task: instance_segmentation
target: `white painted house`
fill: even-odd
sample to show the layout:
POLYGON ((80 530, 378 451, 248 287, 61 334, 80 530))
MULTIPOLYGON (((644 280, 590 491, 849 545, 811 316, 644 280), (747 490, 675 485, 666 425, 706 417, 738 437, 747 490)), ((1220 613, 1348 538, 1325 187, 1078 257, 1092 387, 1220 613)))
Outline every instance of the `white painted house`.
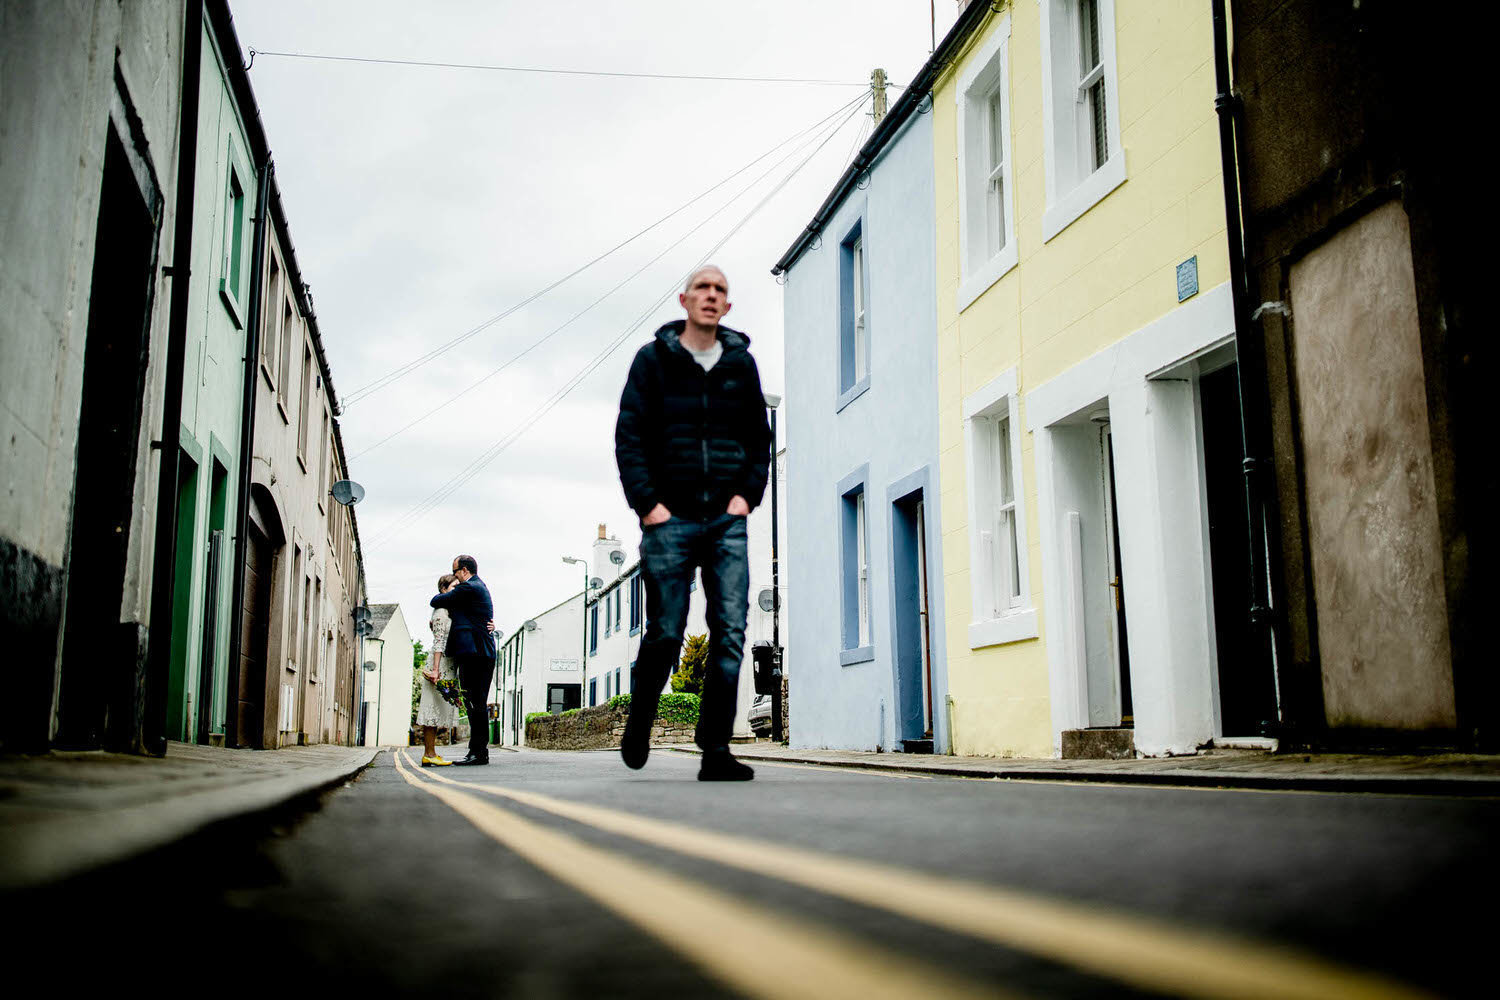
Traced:
POLYGON ((364 708, 365 713, 364 744, 368 746, 407 746, 409 741, 414 663, 413 641, 399 604, 370 604, 372 631, 365 643, 364 708))
POLYGON ((535 712, 549 711, 555 714, 580 706, 579 698, 583 644, 582 623, 583 595, 581 591, 516 626, 514 631, 500 647, 491 703, 497 706, 493 742, 506 746, 525 745, 525 716, 535 712))
POLYGON ((881 122, 802 234, 772 270, 785 278, 784 299, 788 438, 787 515, 789 544, 783 548, 784 579, 797 600, 797 615, 784 631, 789 676, 794 674, 790 739, 793 746, 946 752, 948 744, 938 458, 934 190, 931 104, 919 94, 901 100, 881 122))

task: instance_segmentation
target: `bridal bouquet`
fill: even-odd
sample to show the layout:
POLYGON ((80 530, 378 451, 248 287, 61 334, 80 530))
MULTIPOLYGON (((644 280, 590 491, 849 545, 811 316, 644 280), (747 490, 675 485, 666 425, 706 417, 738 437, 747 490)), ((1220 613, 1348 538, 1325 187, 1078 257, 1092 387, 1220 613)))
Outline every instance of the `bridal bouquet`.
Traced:
POLYGON ((463 689, 456 678, 442 678, 436 682, 436 688, 441 697, 450 704, 462 709, 464 705, 464 698, 463 689))

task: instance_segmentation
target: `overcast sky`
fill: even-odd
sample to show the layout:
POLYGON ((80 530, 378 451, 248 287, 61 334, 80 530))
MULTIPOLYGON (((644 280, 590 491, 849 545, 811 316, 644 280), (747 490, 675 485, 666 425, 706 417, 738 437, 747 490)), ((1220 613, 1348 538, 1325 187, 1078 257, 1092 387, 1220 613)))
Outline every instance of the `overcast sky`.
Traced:
MULTIPOLYGON (((368 492, 357 509, 372 602, 400 602, 414 637, 426 639, 427 601, 456 552, 475 554, 505 632, 578 590, 582 574, 560 556, 586 556, 602 522, 635 559, 640 530, 620 491, 612 451, 613 420, 629 360, 660 324, 682 316, 674 294, 685 272, 732 230, 828 133, 786 145, 641 239, 399 380, 355 400, 359 389, 513 307, 859 97, 873 67, 906 84, 930 54, 929 0, 760 0, 750 3, 645 0, 579 3, 238 0, 232 6, 242 46, 260 50, 408 60, 644 73, 836 80, 855 86, 641 79, 354 63, 259 55, 251 71, 301 267, 311 290, 344 414, 341 423, 352 475, 368 492), (515 441, 422 517, 407 514, 510 437, 515 441), (541 341, 582 311, 583 315, 451 405, 376 448, 376 444, 541 341), (514 432, 617 341, 602 363, 522 435, 514 432)), ((782 293, 769 271, 824 199, 869 126, 868 101, 791 181, 712 256, 730 276, 733 310, 726 323, 749 334, 767 392, 782 391, 782 293)), ((939 39, 957 16, 955 0, 935 0, 939 39)))

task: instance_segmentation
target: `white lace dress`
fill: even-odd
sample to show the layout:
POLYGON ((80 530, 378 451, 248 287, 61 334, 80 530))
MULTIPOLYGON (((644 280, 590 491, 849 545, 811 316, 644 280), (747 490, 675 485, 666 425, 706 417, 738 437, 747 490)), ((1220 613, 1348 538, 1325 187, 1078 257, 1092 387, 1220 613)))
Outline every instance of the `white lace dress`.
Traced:
MULTIPOLYGON (((457 708, 443 699, 432 682, 423 675, 420 679, 420 698, 415 725, 451 728, 457 723, 457 708)), ((451 622, 448 611, 440 608, 435 611, 430 622, 433 638, 431 649, 435 652, 443 652, 446 648, 451 622)), ((446 678, 454 678, 455 674, 448 656, 444 652, 440 664, 440 676, 446 678)))

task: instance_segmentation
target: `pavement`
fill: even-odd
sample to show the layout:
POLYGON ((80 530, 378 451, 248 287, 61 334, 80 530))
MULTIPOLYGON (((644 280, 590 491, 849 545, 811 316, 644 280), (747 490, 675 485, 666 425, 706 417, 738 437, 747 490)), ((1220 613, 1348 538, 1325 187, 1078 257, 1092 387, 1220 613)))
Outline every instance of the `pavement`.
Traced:
POLYGON ((297 818, 184 841, 139 860, 12 897, 13 911, 27 914, 6 942, 39 968, 67 962, 67 985, 79 994, 160 977, 165 959, 177 981, 210 983, 220 996, 260 996, 287 988, 451 997, 702 997, 774 1000, 1161 996, 1295 998, 1490 996, 1490 931, 1486 921, 1461 917, 1464 902, 1500 891, 1493 855, 1500 800, 1482 796, 1338 794, 1073 782, 980 780, 908 771, 761 760, 753 783, 700 784, 694 755, 661 749, 640 772, 625 769, 616 753, 540 752, 494 754, 487 768, 419 768, 414 750, 388 751, 297 818), (69 928, 87 921, 86 963, 69 928))
POLYGON ((0 890, 22 889, 47 884, 158 849, 222 823, 276 810, 347 782, 372 761, 377 748, 318 745, 269 751, 233 750, 173 742, 161 758, 99 752, 54 752, 38 755, 0 755, 0 890))
MULTIPOLYGON (((1050 781, 1190 787, 1459 796, 1500 796, 1500 755, 1456 754, 1396 755, 1269 752, 1251 749, 1210 749, 1193 756, 1113 760, 1071 760, 934 755, 795 748, 765 741, 734 746, 731 751, 741 759, 982 779, 1050 781)), ((690 754, 699 753, 693 746, 679 746, 661 749, 690 754)))
MULTIPOLYGON (((377 750, 320 745, 271 751, 231 750, 173 742, 164 759, 93 752, 57 752, 32 756, 0 756, 0 890, 43 885, 155 850, 218 824, 282 809, 349 781, 371 762, 377 750)), ((1500 756, 1457 754, 1402 755, 1288 754, 1219 748, 1188 757, 1124 760, 1068 760, 970 757, 795 748, 763 741, 734 747, 735 754, 749 761, 975 779, 1387 794, 1500 797, 1500 756)), ((694 755, 695 747, 657 747, 658 754, 694 755)))

